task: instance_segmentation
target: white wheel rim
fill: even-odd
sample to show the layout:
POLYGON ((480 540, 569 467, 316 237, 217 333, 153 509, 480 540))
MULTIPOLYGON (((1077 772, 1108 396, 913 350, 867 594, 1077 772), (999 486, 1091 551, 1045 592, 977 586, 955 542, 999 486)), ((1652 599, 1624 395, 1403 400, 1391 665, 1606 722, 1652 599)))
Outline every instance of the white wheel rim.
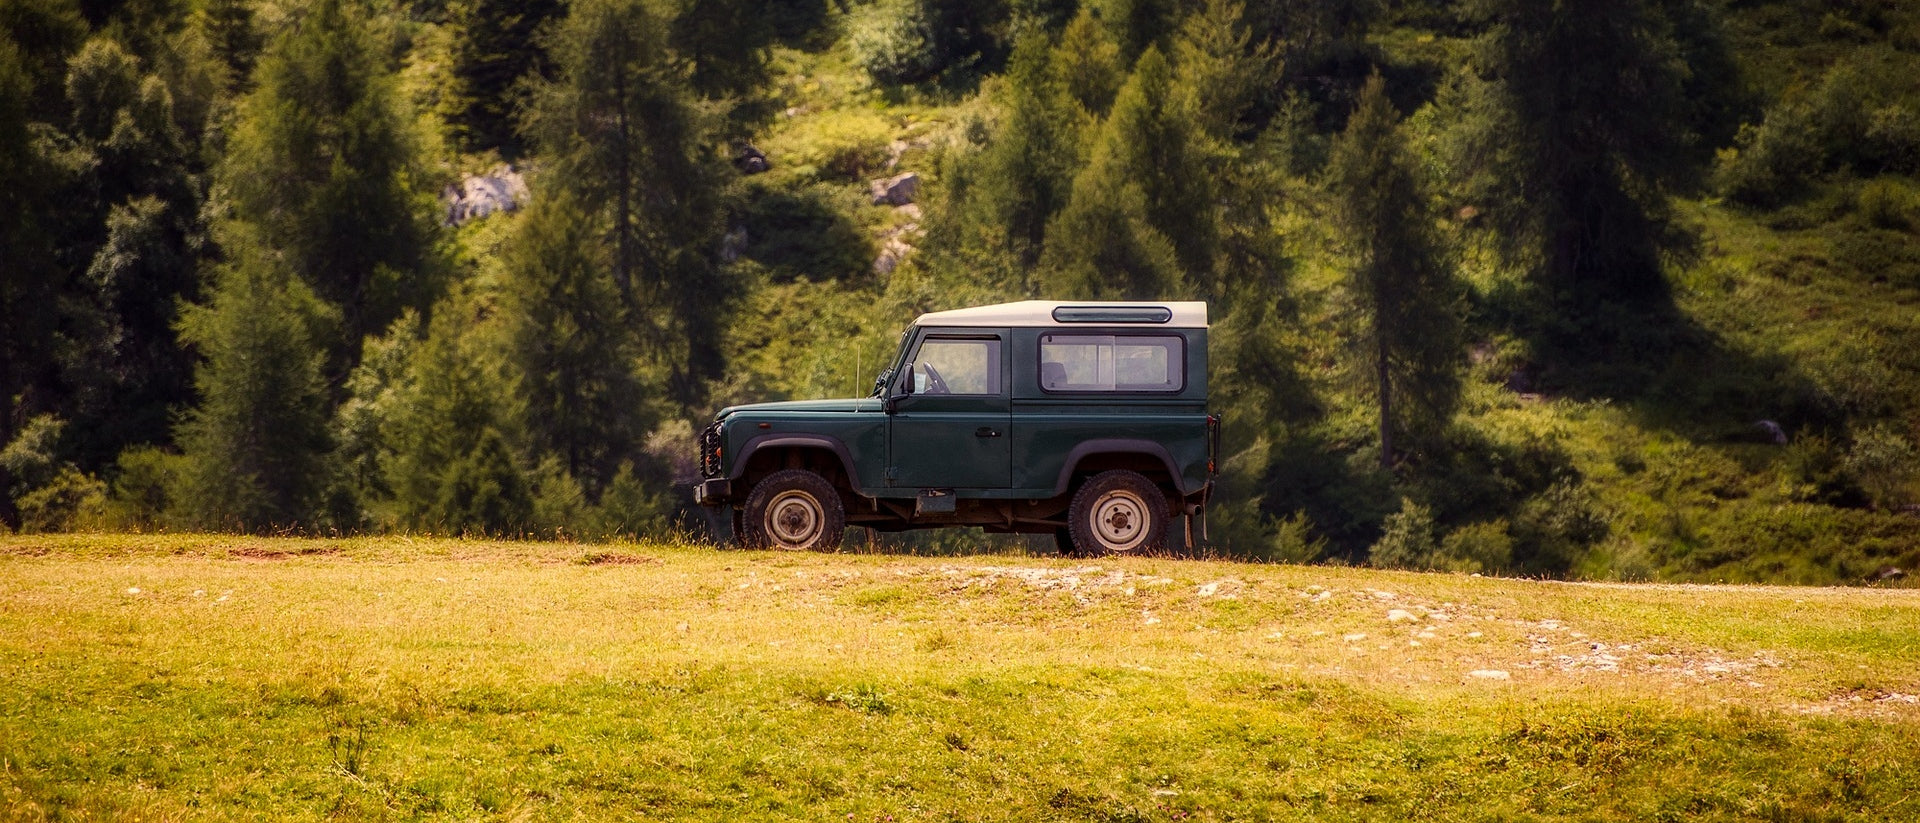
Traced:
POLYGON ((766 508, 765 531, 776 545, 785 548, 799 548, 809 546, 818 539, 824 526, 824 513, 818 500, 808 493, 798 490, 789 490, 778 495, 766 508))
POLYGON ((1135 495, 1122 490, 1109 491, 1096 500, 1092 508, 1092 532, 1097 541, 1108 551, 1119 552, 1129 551, 1141 545, 1147 537, 1148 515, 1145 502, 1135 495))

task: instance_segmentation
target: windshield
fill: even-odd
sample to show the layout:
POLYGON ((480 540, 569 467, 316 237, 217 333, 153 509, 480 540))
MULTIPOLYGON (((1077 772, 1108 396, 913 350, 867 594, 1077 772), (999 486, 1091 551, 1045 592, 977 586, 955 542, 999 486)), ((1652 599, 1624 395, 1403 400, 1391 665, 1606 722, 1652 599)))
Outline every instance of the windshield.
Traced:
POLYGON ((915 329, 910 326, 899 335, 899 341, 894 358, 889 361, 889 365, 878 374, 875 379, 873 392, 870 396, 877 397, 884 396, 887 390, 887 385, 893 375, 897 374, 902 366, 911 342, 911 338, 915 329))

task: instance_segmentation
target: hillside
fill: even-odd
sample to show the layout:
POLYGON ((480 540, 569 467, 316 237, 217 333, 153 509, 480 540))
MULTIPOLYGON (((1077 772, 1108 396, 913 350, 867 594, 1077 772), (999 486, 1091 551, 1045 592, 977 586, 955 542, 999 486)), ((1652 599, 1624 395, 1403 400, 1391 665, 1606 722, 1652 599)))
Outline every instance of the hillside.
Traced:
MULTIPOLYGON (((1920 553, 1920 11, 1892 0, 1608 0, 1563 8, 1518 0, 1423 0, 1370 4, 1260 0, 561 0, 385 3, 363 0, 0 1, 0 148, 23 160, 0 173, 0 239, 9 261, 0 295, 0 524, 13 531, 129 530, 724 539, 688 501, 693 433, 722 405, 863 393, 916 313, 1032 297, 1207 300, 1213 321, 1212 402, 1228 423, 1210 550, 1224 556, 1595 580, 1908 585, 1920 553), (888 199, 873 187, 913 179, 888 199)), ((933 533, 889 539, 913 553, 974 552, 987 536, 933 533)))
POLYGON ((985 554, 945 557, 747 553, 658 544, 499 543, 411 539, 300 540, 190 536, 67 537, 0 540, 0 770, 0 818, 566 819, 640 816, 676 820, 1364 820, 1902 819, 1911 816, 1920 730, 1920 599, 1912 590, 1584 584, 1316 567, 1136 558, 1085 563, 985 554))

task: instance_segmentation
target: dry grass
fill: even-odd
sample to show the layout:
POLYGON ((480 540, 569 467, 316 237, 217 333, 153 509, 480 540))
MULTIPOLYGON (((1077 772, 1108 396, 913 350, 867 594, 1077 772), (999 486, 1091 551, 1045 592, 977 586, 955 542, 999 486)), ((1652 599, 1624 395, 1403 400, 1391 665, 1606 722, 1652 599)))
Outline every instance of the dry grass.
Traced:
POLYGON ((0 817, 555 818, 604 817, 957 820, 1372 819, 1383 817, 1585 819, 1891 819, 1920 814, 1920 770, 1908 755, 1920 741, 1920 591, 1585 585, 1340 569, 1141 559, 1088 562, 997 556, 950 558, 742 553, 678 546, 593 546, 386 539, 304 541, 201 537, 66 537, 0 541, 0 817))

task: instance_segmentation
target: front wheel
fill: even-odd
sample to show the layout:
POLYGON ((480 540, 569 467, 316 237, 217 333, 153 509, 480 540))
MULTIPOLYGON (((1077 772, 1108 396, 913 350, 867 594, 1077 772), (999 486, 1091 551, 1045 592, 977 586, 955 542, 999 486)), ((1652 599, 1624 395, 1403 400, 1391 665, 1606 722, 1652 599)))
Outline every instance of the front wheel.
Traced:
POLYGON ((1129 470, 1110 470, 1096 475, 1086 481, 1074 495, 1069 508, 1068 532, 1076 552, 1082 556, 1139 553, 1163 548, 1168 519, 1165 495, 1146 477, 1129 470))
POLYGON ((748 547, 788 550, 833 551, 839 546, 845 527, 845 512, 840 496, 831 484, 819 475, 803 469, 790 469, 774 473, 759 481, 748 496, 742 516, 745 528, 745 542, 748 547))

